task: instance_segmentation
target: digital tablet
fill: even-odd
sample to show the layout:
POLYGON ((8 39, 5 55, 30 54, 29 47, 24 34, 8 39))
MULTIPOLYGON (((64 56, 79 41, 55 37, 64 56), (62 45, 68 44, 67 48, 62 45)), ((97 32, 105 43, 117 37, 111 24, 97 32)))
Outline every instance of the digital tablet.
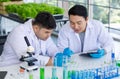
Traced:
POLYGON ((97 52, 96 51, 92 52, 94 51, 90 52, 79 54, 79 56, 86 56, 91 57, 90 54, 96 54, 97 52))

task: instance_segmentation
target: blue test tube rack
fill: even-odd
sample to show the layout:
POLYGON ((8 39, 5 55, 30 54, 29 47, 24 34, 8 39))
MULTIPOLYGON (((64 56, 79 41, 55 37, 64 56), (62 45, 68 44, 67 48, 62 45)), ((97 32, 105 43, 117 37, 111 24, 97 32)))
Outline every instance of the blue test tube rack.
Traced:
MULTIPOLYGON (((91 69, 83 70, 72 70, 70 71, 69 69, 68 74, 68 79, 109 79, 114 78, 119 76, 118 66, 117 68, 117 66, 109 65, 110 66, 106 66, 102 68, 91 69)), ((66 77, 63 77, 63 79, 66 79, 66 77)), ((65 73, 62 74, 65 75, 65 73)))

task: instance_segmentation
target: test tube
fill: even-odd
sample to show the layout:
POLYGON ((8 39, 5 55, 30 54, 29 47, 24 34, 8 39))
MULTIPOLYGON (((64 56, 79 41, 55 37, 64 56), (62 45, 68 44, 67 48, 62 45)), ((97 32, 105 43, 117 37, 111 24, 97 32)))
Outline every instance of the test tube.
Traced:
POLYGON ((66 66, 68 62, 68 57, 67 56, 63 56, 62 66, 66 66))
POLYGON ((120 60, 117 60, 116 63, 117 66, 120 67, 120 60))
POLYGON ((71 79, 71 78, 72 73, 70 69, 68 72, 68 78, 66 79, 71 79))
POLYGON ((25 71, 26 73, 25 69, 20 68, 19 70, 19 74, 18 74, 20 77, 20 79, 26 78, 26 76, 25 71))
POLYGON ((116 66, 117 70, 117 76, 119 76, 119 68, 117 67, 116 66))
POLYGON ((58 58, 54 57, 54 66, 57 66, 57 59, 58 58))
POLYGON ((116 66, 115 59, 115 52, 114 47, 111 54, 112 64, 114 66, 116 66))
POLYGON ((52 70, 52 79, 57 79, 57 72, 56 67, 53 67, 52 70))
POLYGON ((72 72, 71 79, 75 79, 75 71, 73 69, 72 72))
POLYGON ((79 71, 76 71, 75 74, 75 79, 79 79, 79 71))
POLYGON ((94 69, 90 69, 89 71, 89 75, 90 79, 94 79, 97 75, 96 70, 94 69))
POLYGON ((79 72, 78 79, 83 79, 82 77, 82 73, 83 74, 81 70, 79 72))
POLYGON ((29 71, 29 79, 33 79, 33 75, 32 71, 29 71))
POLYGON ((44 79, 44 68, 42 68, 44 67, 40 68, 40 79, 44 79))
POLYGON ((115 53, 113 51, 111 54, 112 63, 114 66, 115 58, 115 53))
POLYGON ((67 70, 67 66, 64 66, 63 69, 63 79, 67 79, 68 75, 67 70))

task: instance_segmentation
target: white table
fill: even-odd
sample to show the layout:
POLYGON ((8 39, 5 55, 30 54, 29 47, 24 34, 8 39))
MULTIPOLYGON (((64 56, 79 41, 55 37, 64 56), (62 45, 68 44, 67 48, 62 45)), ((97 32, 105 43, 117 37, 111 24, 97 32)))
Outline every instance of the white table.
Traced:
MULTIPOLYGON (((75 63, 73 62, 70 68, 84 70, 85 69, 89 69, 103 67, 109 65, 111 61, 111 54, 108 54, 102 57, 103 58, 97 58, 99 59, 95 58, 92 58, 84 56, 80 56, 76 54, 77 55, 74 55, 70 58, 72 58, 72 61, 77 61, 77 63, 75 63)), ((19 76, 20 78, 19 68, 20 64, 16 64, 18 65, 14 65, 6 67, 0 67, 0 71, 8 71, 7 75, 6 75, 5 79, 20 79, 19 76)), ((52 75, 52 67, 45 67, 45 79, 50 79, 52 75)), ((62 73, 63 69, 61 68, 57 68, 57 70, 58 74, 57 72, 58 79, 62 79, 62 73)), ((34 79, 39 79, 39 69, 35 71, 33 71, 34 79)), ((26 79, 30 79, 28 77, 28 73, 24 73, 26 74, 26 77, 25 75, 26 79)), ((120 78, 113 78, 116 79, 120 79, 120 78)))

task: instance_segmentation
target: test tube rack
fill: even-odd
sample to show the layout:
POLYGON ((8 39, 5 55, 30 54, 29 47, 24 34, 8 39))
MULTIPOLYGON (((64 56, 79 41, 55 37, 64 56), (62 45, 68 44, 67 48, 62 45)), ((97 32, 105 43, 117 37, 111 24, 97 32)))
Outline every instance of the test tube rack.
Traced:
POLYGON ((109 79, 114 78, 119 76, 119 68, 116 66, 111 65, 101 68, 92 69, 82 70, 74 70, 68 71, 68 79, 109 79))

